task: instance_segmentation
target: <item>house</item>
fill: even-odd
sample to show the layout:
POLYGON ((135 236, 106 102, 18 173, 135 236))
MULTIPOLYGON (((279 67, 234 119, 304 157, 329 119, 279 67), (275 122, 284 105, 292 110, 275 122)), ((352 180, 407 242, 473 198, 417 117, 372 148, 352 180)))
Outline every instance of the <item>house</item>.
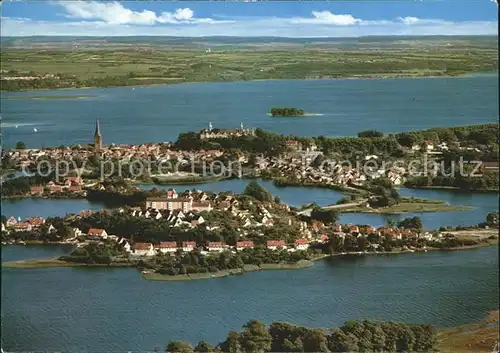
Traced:
POLYGON ((33 195, 42 195, 44 191, 44 187, 42 186, 31 186, 30 189, 30 194, 33 195))
POLYGON ((434 150, 434 143, 433 145, 432 141, 424 141, 423 145, 425 150, 425 151, 430 152, 434 150))
POLYGON ((108 235, 104 229, 96 228, 90 228, 88 232, 87 231, 87 236, 93 238, 99 238, 106 239, 108 235))
POLYGON ((212 206, 211 206, 210 202, 202 201, 198 202, 192 202, 191 209, 191 210, 199 212, 207 211, 208 212, 212 210, 212 206))
POLYGON ((17 222, 13 227, 15 232, 30 231, 32 230, 32 226, 30 223, 26 222, 17 222))
POLYGON ((318 242, 323 243, 325 243, 329 241, 329 237, 325 234, 322 234, 320 237, 318 242))
POLYGON ((6 225, 7 227, 11 227, 13 226, 18 222, 15 217, 12 216, 7 220, 6 225))
POLYGON ((307 239, 297 239, 295 242, 295 248, 298 250, 307 250, 309 247, 309 243, 307 239))
POLYGON ((340 224, 336 224, 334 227, 334 232, 342 232, 342 225, 340 224))
POLYGON ((42 217, 29 217, 31 218, 27 218, 26 221, 31 224, 34 228, 38 227, 44 224, 45 223, 45 219, 42 217))
POLYGON ((80 185, 71 185, 70 187, 69 185, 68 191, 71 192, 82 192, 83 190, 82 191, 82 186, 80 185))
POLYGON ((167 199, 176 199, 178 196, 178 194, 175 189, 172 188, 167 190, 167 199))
POLYGON ((150 243, 136 243, 133 248, 133 254, 139 256, 154 256, 155 252, 152 244, 150 243))
POLYGON ((160 242, 160 243, 157 249, 162 253, 170 253, 168 254, 175 253, 177 250, 177 243, 175 242, 160 242))
POLYGON ((286 245, 285 241, 281 240, 269 240, 271 241, 267 241, 267 248, 271 250, 276 250, 279 248, 281 248, 286 249, 286 245))
POLYGON ((236 244, 236 249, 237 251, 241 251, 248 248, 253 248, 254 246, 254 242, 252 241, 238 241, 236 244))
POLYGON ((196 246, 196 242, 192 242, 187 241, 189 242, 183 242, 182 245, 182 251, 185 252, 189 252, 193 250, 196 246))
POLYGON ((63 187, 60 185, 53 185, 49 186, 49 192, 52 193, 59 193, 63 191, 63 187))
POLYGON ((220 242, 209 242, 207 247, 208 249, 208 251, 215 252, 220 252, 224 251, 224 243, 220 242))
POLYGON ((70 186, 75 185, 83 185, 83 179, 80 177, 66 177, 65 180, 66 185, 70 186))
POLYGON ((192 210, 192 206, 193 202, 191 198, 179 198, 171 199, 163 197, 151 197, 146 199, 146 208, 152 208, 160 210, 175 210, 179 209, 185 212, 188 212, 192 210))
POLYGON ((125 252, 130 253, 131 251, 131 247, 127 240, 125 238, 121 238, 118 242, 118 245, 121 245, 123 248, 125 252))
POLYGON ((359 233, 360 231, 358 226, 354 225, 355 226, 350 226, 350 232, 353 233, 359 233))
POLYGON ((80 236, 84 234, 79 228, 72 228, 71 233, 73 237, 76 237, 80 236))

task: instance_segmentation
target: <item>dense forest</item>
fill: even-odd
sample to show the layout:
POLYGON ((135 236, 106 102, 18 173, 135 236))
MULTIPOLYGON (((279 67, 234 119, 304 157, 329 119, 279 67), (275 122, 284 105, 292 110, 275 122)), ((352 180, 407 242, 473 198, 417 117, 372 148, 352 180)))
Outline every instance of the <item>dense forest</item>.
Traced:
POLYGON ((226 340, 214 346, 201 340, 195 348, 189 343, 177 340, 169 342, 165 348, 165 352, 185 353, 198 352, 257 353, 266 352, 433 352, 437 343, 437 330, 429 325, 417 325, 388 322, 358 321, 349 321, 339 328, 328 329, 310 328, 302 327, 282 322, 275 322, 267 326, 258 320, 251 320, 242 327, 242 332, 230 331, 227 336, 226 340))

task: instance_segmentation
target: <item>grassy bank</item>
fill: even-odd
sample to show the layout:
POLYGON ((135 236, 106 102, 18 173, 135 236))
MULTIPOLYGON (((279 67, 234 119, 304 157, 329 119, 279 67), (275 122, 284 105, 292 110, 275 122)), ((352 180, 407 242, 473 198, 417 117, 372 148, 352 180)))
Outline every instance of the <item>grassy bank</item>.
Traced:
POLYGON ((134 267, 134 264, 125 263, 103 264, 90 264, 80 263, 61 261, 57 259, 37 259, 35 260, 20 260, 14 261, 2 262, 2 268, 30 269, 39 268, 69 267, 116 267, 120 268, 127 267, 134 267))
MULTIPOLYGON (((242 268, 229 270, 223 270, 212 273, 203 273, 180 275, 171 276, 152 272, 144 272, 141 274, 143 278, 149 280, 166 281, 198 280, 216 278, 222 278, 235 275, 242 275, 248 272, 254 272, 268 270, 285 270, 305 268, 313 266, 313 262, 308 260, 301 260, 293 264, 288 264, 284 263, 280 264, 263 264, 259 266, 255 265, 246 265, 242 268)), ((324 256, 314 259, 317 260, 324 257, 324 256)))
POLYGON ((400 203, 392 206, 379 208, 370 208, 363 205, 350 208, 341 209, 343 213, 365 213, 388 214, 420 213, 439 212, 462 211, 467 211, 473 208, 469 206, 453 205, 449 205, 440 200, 436 200, 416 198, 402 198, 400 203))
POLYGON ((492 352, 495 345, 499 340, 499 310, 494 310, 489 313, 488 316, 479 322, 452 328, 439 329, 437 349, 441 352, 470 353, 492 352))
POLYGON ((494 189, 477 189, 471 190, 463 189, 458 187, 450 186, 418 186, 405 185, 406 188, 413 189, 420 189, 441 190, 448 190, 461 191, 465 193, 468 193, 472 191, 475 193, 499 193, 500 190, 498 188, 494 189))

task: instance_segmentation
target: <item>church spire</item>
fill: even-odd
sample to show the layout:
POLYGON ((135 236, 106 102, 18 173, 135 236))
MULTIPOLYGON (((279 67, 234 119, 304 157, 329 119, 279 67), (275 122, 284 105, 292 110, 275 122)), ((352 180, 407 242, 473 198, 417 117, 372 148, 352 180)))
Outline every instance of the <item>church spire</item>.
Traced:
POLYGON ((98 153, 99 152, 101 151, 102 147, 102 138, 100 130, 99 120, 96 120, 95 130, 94 137, 94 152, 98 153))
POLYGON ((101 136, 100 129, 99 121, 97 118, 95 126, 95 132, 94 136, 101 136))

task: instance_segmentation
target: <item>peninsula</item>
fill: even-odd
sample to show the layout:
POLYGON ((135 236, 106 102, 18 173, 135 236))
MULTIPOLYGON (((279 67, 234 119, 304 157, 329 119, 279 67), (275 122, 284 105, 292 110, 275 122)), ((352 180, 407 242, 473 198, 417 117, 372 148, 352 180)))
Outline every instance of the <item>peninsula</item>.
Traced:
POLYGON ((181 352, 185 353, 204 352, 232 352, 235 346, 242 351, 277 352, 356 352, 360 351, 375 352, 460 352, 464 353, 495 352, 498 345, 498 334, 499 312, 496 310, 489 313, 488 317, 478 322, 453 328, 445 328, 439 329, 431 325, 372 321, 367 320, 349 321, 339 328, 309 328, 295 325, 285 322, 273 322, 269 326, 257 320, 251 320, 242 326, 242 332, 230 331, 225 340, 214 346, 202 340, 194 347, 190 343, 178 340, 172 340, 165 346, 165 352, 181 352))

